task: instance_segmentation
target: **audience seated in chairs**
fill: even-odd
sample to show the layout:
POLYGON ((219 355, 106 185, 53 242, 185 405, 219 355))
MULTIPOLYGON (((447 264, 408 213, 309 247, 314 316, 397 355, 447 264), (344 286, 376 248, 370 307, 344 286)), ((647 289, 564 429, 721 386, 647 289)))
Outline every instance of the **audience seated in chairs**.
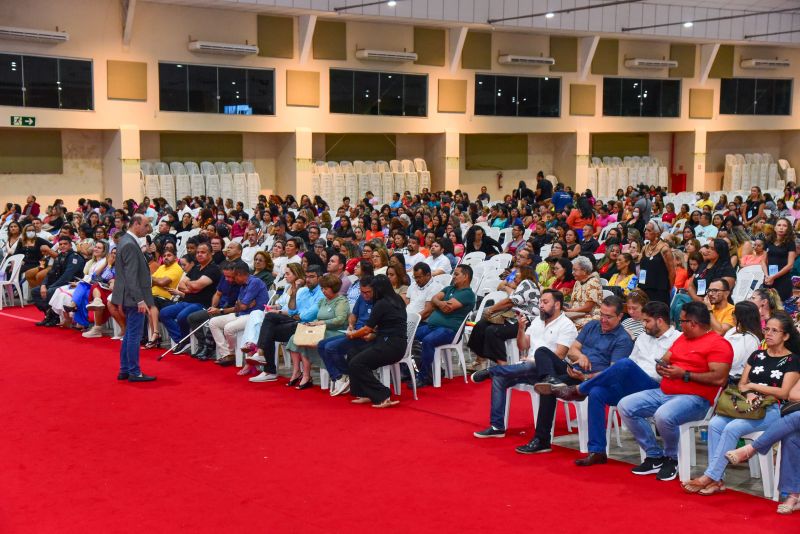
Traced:
POLYGON ((415 338, 422 343, 421 365, 417 379, 417 387, 432 384, 432 366, 436 347, 447 344, 452 343, 454 337, 467 316, 474 309, 476 298, 470 286, 473 272, 471 267, 467 265, 459 265, 453 272, 452 285, 446 287, 436 294, 426 306, 429 311, 426 322, 418 327, 415 338))
POLYGON ((36 307, 45 314, 44 318, 36 324, 40 326, 57 326, 60 322, 58 314, 50 307, 49 303, 58 288, 66 286, 72 281, 81 277, 85 260, 76 252, 72 251, 72 240, 66 236, 61 236, 58 240, 59 252, 42 284, 31 289, 33 301, 36 307))
POLYGON ((575 281, 567 314, 575 323, 579 330, 591 321, 600 319, 600 304, 603 299, 603 291, 599 276, 593 269, 592 262, 584 256, 578 256, 572 260, 572 271, 575 281))
POLYGON ((720 388, 726 384, 734 353, 729 343, 711 329, 710 313, 705 305, 699 302, 691 302, 684 305, 680 315, 680 322, 683 327, 683 333, 657 364, 656 371, 662 378, 659 388, 653 388, 626 396, 618 403, 618 409, 624 423, 646 454, 645 460, 631 471, 636 475, 656 474, 656 479, 664 481, 673 480, 677 475, 677 455, 680 424, 703 419, 716 398, 720 388), (664 442, 663 447, 659 446, 649 420, 650 416, 654 418, 655 426, 664 442))

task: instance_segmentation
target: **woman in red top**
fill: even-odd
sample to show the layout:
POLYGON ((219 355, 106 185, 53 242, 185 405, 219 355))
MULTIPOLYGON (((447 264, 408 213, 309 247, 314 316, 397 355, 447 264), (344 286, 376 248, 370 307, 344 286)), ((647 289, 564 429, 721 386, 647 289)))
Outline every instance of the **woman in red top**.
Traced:
POLYGON ((672 226, 677 216, 675 212, 675 208, 673 203, 667 203, 665 207, 665 211, 662 215, 662 221, 672 226))
POLYGON ((568 258, 560 257, 553 266, 553 272, 556 277, 555 281, 552 283, 551 288, 562 292, 564 296, 564 300, 567 302, 570 300, 575 281, 572 271, 572 263, 568 258))
POLYGON ((379 220, 373 218, 370 223, 370 229, 366 233, 366 241, 370 241, 374 239, 378 239, 382 241, 385 241, 384 233, 380 226, 379 220))

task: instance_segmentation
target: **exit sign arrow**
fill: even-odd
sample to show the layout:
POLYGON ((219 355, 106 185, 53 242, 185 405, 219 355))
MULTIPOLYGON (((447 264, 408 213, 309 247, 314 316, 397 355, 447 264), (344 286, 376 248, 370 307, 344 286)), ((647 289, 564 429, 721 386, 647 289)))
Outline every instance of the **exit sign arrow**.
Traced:
POLYGON ((35 127, 36 123, 36 118, 29 116, 10 116, 10 125, 12 126, 35 127))

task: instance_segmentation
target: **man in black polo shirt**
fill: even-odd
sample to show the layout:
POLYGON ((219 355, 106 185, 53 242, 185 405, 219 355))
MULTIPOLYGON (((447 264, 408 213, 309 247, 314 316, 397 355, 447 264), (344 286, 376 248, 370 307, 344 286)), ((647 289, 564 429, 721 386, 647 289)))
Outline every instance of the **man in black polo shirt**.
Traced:
POLYGON ((551 182, 545 178, 543 172, 539 171, 536 178, 537 182, 536 191, 536 202, 542 203, 549 202, 553 195, 553 186, 551 182))

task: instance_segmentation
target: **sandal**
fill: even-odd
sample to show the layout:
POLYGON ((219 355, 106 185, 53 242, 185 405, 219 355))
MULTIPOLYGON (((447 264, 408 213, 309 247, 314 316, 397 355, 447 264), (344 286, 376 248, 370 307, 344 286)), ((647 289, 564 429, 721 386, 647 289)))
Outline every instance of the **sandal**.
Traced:
POLYGON ((162 342, 162 336, 158 333, 153 339, 148 341, 144 346, 145 348, 150 349, 160 347, 162 342))
POLYGON ((704 483, 700 482, 702 477, 691 480, 681 485, 686 493, 693 494, 699 493, 710 485, 714 483, 714 480, 704 483))
POLYGON ((393 400, 390 398, 385 399, 385 400, 378 404, 373 404, 372 407, 375 408, 387 408, 392 407, 400 403, 399 402, 398 400, 393 400))
POLYGON ((800 510, 800 495, 790 495, 784 502, 778 505, 777 509, 777 513, 787 515, 799 510, 800 510))
POLYGON ((719 493, 723 492, 727 489, 722 481, 713 481, 704 488, 699 491, 698 490, 698 494, 704 496, 710 496, 719 493))
POLYGON ((749 444, 731 451, 728 451, 725 455, 730 464, 736 465, 747 461, 754 456, 758 452, 749 444))
POLYGON ((356 397, 355 399, 351 400, 351 403, 356 404, 363 404, 371 402, 371 400, 367 397, 356 397))
POLYGON ((249 365, 245 364, 245 366, 237 372, 238 377, 239 376, 245 376, 251 373, 252 369, 249 365))

